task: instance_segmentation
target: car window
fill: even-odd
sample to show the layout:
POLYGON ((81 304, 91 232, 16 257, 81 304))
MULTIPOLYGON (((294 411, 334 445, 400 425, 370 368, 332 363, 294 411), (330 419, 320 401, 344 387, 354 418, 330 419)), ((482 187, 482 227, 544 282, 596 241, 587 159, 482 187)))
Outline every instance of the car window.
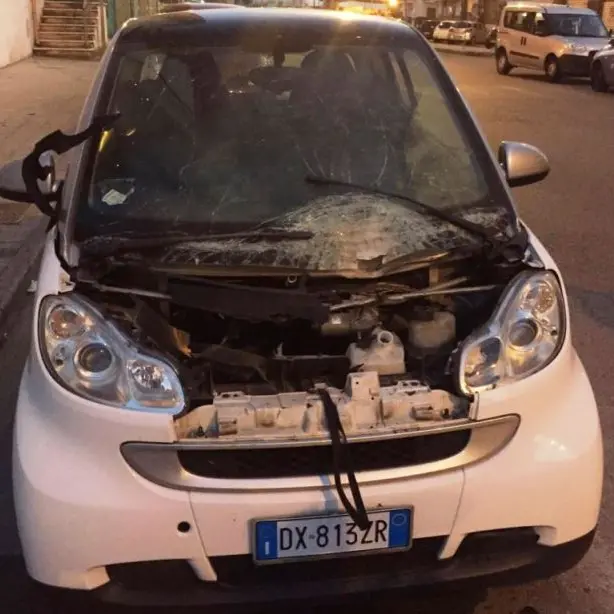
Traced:
POLYGON ((549 14, 547 18, 549 32, 562 36, 596 38, 604 38, 608 37, 608 31, 601 19, 598 15, 566 13, 549 14))
POLYGON ((335 192, 333 187, 310 185, 304 178, 310 175, 341 180, 403 194, 436 207, 471 207, 480 202, 489 202, 489 187, 458 117, 422 51, 378 45, 314 45, 304 51, 287 53, 280 64, 278 55, 233 46, 153 48, 127 44, 109 75, 113 85, 105 107, 121 116, 98 150, 93 148, 94 163, 83 207, 79 210, 77 228, 82 227, 84 235, 103 224, 137 224, 144 220, 168 228, 204 224, 211 228, 244 227, 290 213, 335 192))
POLYGON ((452 22, 441 22, 438 27, 442 29, 448 29, 452 26, 452 22))
POLYGON ((532 27, 532 33, 537 34, 543 34, 546 30, 546 21, 545 17, 543 13, 538 12, 535 15, 534 21, 532 27))
POLYGON ((508 11, 505 15, 504 25, 508 28, 526 32, 531 32, 535 16, 535 12, 525 11, 508 11))

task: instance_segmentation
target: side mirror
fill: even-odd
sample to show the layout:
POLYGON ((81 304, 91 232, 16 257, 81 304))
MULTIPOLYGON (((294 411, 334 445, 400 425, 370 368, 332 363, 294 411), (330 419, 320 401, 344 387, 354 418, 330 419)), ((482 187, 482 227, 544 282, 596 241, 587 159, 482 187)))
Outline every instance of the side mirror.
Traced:
MULTIPOLYGON (((6 164, 0 168, 0 197, 9 200, 28 203, 33 202, 33 198, 27 191, 22 175, 23 160, 16 160, 6 164)), ((57 189, 58 185, 56 181, 56 168, 54 156, 51 152, 45 152, 39 157, 40 163, 44 170, 44 177, 39 180, 39 186, 43 195, 52 195, 57 189)))
POLYGON ((510 187, 515 187, 527 185, 541 181, 550 173, 550 166, 547 158, 540 150, 528 144, 517 142, 503 142, 500 144, 498 152, 498 160, 504 172, 507 182, 510 187))

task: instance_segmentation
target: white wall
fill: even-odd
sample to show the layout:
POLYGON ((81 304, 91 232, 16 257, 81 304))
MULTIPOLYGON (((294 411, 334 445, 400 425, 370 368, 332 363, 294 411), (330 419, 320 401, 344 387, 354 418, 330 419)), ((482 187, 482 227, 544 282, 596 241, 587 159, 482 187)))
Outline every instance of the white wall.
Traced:
POLYGON ((0 0, 0 67, 7 65, 29 56, 32 52, 33 41, 32 7, 31 0, 0 0))

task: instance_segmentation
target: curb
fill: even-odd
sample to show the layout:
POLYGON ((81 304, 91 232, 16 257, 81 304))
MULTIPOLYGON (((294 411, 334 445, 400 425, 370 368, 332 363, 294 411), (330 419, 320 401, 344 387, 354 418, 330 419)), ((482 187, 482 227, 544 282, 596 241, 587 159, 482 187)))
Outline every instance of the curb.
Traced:
POLYGON ((494 56, 494 49, 490 50, 485 50, 481 48, 477 49, 458 47, 459 48, 445 45, 439 46, 432 45, 433 49, 438 53, 462 56, 483 57, 489 58, 494 56))
POLYGON ((26 292, 30 282, 30 275, 35 267, 43 247, 48 221, 46 217, 42 216, 27 223, 31 226, 25 239, 11 259, 9 264, 0 275, 0 329, 4 326, 8 317, 14 308, 16 308, 26 292))

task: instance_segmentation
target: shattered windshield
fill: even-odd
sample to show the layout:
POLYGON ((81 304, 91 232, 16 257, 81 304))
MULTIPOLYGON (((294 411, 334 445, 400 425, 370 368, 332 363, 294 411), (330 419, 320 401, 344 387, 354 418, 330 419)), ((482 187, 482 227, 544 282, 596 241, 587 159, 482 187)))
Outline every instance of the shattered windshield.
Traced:
POLYGON ((421 250, 444 249, 471 242, 471 235, 391 198, 341 186, 305 181, 308 176, 335 180, 396 193, 437 208, 451 208, 457 215, 485 225, 509 225, 509 209, 492 205, 501 187, 485 174, 460 123, 422 50, 360 43, 347 46, 333 39, 330 43, 302 45, 302 50, 281 51, 271 43, 270 49, 253 50, 244 45, 207 46, 138 44, 125 47, 117 64, 106 110, 121 115, 111 130, 103 134, 95 153, 86 202, 77 215, 77 237, 82 239, 128 229, 184 230, 215 233, 238 232, 270 226, 314 233, 313 239, 299 242, 249 243, 239 240, 170 248, 164 258, 171 261, 292 265, 316 269, 348 268, 365 251, 389 258, 421 250))

